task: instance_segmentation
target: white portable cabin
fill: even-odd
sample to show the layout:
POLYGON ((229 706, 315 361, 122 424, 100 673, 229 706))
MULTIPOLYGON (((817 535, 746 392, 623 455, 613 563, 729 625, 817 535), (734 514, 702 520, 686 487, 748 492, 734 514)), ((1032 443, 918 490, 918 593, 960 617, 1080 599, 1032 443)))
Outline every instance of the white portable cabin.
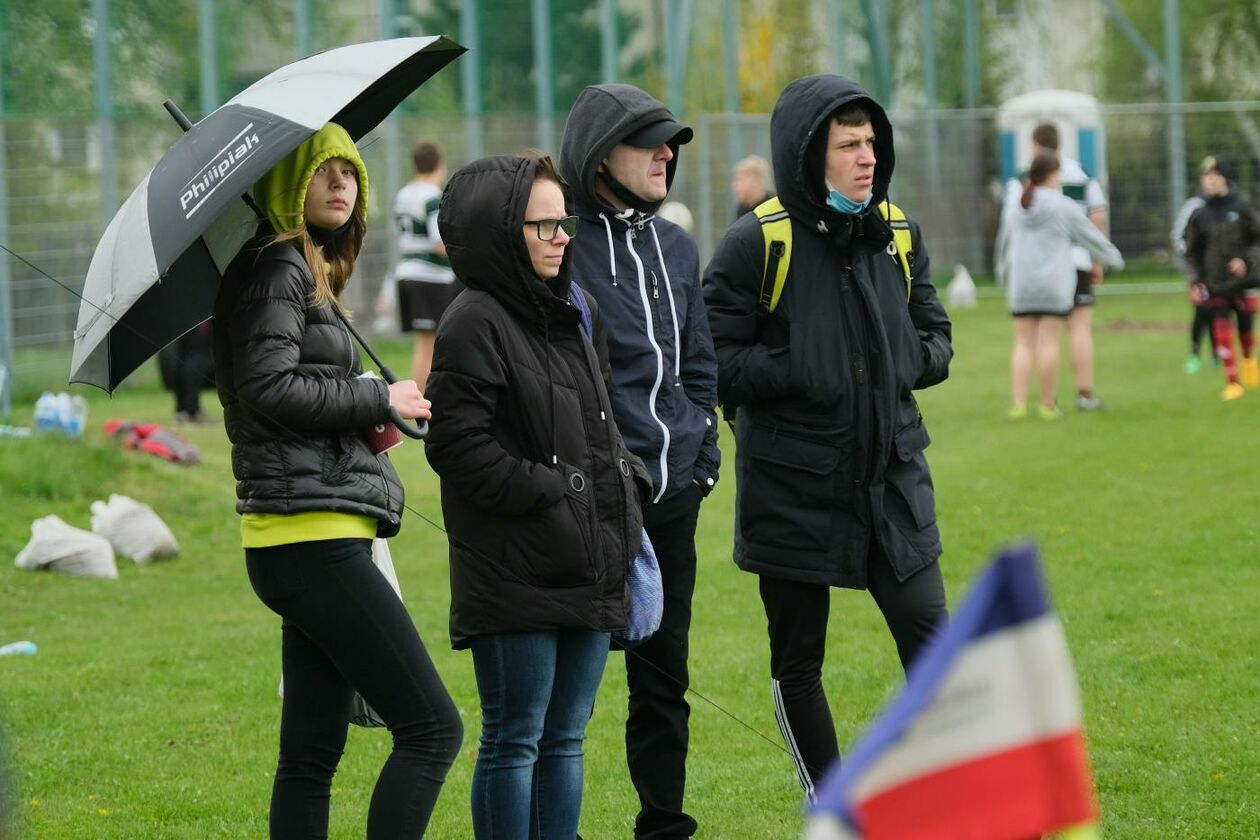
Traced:
POLYGON ((1079 161, 1087 174, 1099 182, 1106 193, 1108 182, 1106 156, 1105 132, 1098 100, 1090 95, 1073 91, 1050 89, 1025 93, 1008 100, 999 107, 997 115, 1001 174, 1003 183, 1027 170, 1032 158, 1031 134, 1034 127, 1043 122, 1052 122, 1058 127, 1060 136, 1059 155, 1079 161))

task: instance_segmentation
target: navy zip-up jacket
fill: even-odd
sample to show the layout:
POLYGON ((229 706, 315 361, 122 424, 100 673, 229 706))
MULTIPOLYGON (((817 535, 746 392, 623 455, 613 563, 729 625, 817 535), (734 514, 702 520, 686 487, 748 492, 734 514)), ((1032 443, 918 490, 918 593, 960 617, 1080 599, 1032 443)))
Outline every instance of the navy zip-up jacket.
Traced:
MULTIPOLYGON (((637 88, 625 84, 586 87, 570 112, 562 143, 559 169, 572 188, 579 227, 571 252, 570 278, 596 299, 606 326, 611 363, 612 400, 616 421, 628 448, 642 459, 652 478, 654 503, 674 495, 696 482, 706 495, 718 479, 720 457, 717 446, 717 363, 701 289, 697 246, 689 234, 671 222, 632 210, 620 214, 594 191, 597 167, 621 139, 639 128, 672 116, 663 104, 637 88)), ((667 183, 672 183, 678 154, 668 164, 667 183)))

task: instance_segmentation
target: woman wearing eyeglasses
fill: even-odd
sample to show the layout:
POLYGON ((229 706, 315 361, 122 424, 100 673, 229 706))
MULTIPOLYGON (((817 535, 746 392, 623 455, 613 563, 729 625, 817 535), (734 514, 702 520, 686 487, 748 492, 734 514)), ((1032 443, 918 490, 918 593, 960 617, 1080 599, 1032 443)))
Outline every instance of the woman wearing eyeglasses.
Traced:
POLYGON ((551 160, 542 154, 481 159, 454 173, 443 195, 438 222, 454 272, 466 288, 440 322, 427 395, 435 407, 426 444, 428 460, 441 479, 442 506, 449 538, 452 598, 450 629, 454 648, 471 648, 484 725, 472 783, 472 823, 477 840, 576 837, 581 801, 584 733, 608 654, 610 632, 626 626, 625 572, 641 541, 639 494, 651 492, 647 470, 626 448, 614 423, 605 383, 607 356, 601 320, 592 300, 569 283, 566 249, 576 229, 576 217, 567 215, 564 187, 551 160), (589 327, 583 327, 583 310, 591 313, 589 327))

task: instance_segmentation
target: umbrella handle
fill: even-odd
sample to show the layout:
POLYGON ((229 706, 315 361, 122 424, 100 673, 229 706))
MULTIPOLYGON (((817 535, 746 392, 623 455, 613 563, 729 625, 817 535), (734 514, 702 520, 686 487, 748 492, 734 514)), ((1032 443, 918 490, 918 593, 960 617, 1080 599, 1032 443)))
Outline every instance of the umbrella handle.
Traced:
MULTIPOLYGON (((399 381, 396 376, 367 343, 351 323, 339 307, 333 306, 333 310, 346 328, 367 354, 380 371, 381 376, 389 385, 399 381)), ((423 439, 428 435, 429 425, 427 420, 417 420, 413 425, 407 422, 392 405, 389 411, 391 420, 401 433, 413 439, 423 439)))

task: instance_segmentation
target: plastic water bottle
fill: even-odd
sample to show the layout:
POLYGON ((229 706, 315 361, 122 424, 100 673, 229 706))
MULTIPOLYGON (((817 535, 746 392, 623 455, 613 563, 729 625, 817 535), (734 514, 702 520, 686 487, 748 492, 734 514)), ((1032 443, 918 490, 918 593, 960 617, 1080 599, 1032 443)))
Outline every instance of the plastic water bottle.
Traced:
POLYGON ((72 438, 77 438, 81 436, 86 425, 88 410, 86 401, 80 394, 71 396, 66 395, 65 408, 66 413, 62 417, 62 427, 63 433, 72 438))
POLYGON ((32 642, 27 640, 23 640, 0 646, 0 656, 21 655, 35 655, 37 652, 37 646, 32 642))
POLYGON ((71 406, 70 395, 66 392, 60 392, 55 395, 55 401, 58 430, 65 436, 70 436, 71 414, 71 406))
POLYGON ((47 434, 57 429, 59 425, 59 419, 57 403, 57 398, 50 392, 44 392, 35 403, 34 420, 36 431, 41 434, 47 434))

